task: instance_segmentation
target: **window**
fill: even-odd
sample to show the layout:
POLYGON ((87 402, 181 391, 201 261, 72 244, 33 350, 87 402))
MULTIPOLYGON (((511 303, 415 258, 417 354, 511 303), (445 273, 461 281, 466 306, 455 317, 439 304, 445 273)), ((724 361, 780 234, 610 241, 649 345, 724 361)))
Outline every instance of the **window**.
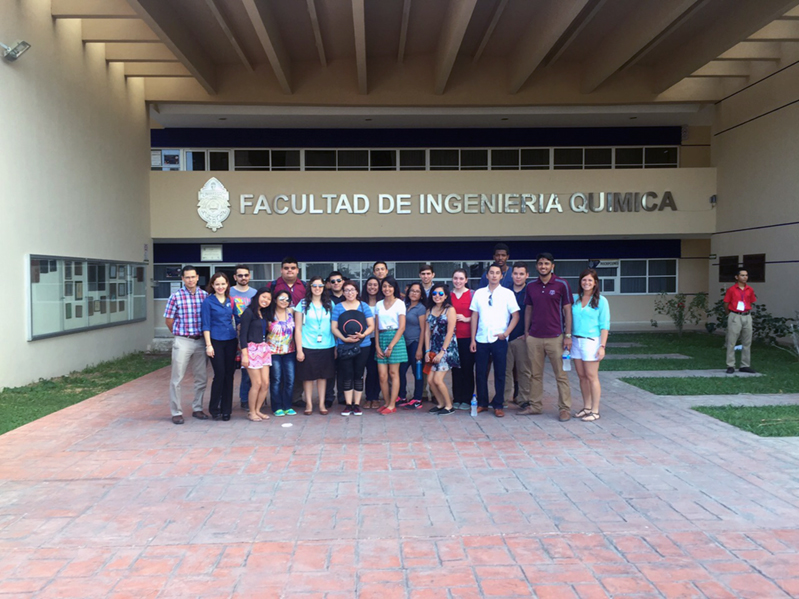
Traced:
POLYGON ((412 149, 408 150, 400 150, 400 170, 426 170, 426 151, 423 149, 412 149))
POLYGON ((459 170, 459 150, 455 149, 430 149, 430 170, 459 170))
POLYGON ((396 170, 397 166, 397 150, 370 150, 370 170, 396 170))
POLYGON ((521 170, 548 170, 550 167, 550 150, 547 148, 539 148, 535 149, 521 149, 521 170))
POLYGON ((555 170, 564 169, 583 169, 583 148, 554 148, 554 156, 553 165, 555 170))
POLYGON ((520 164, 520 149, 495 149, 491 151, 491 166, 492 170, 519 170, 520 164))
POLYGON ((729 283, 735 281, 735 275, 737 274, 737 270, 739 266, 739 258, 736 254, 735 256, 722 256, 719 260, 719 282, 729 283))
POLYGON ((206 171, 206 152, 202 150, 198 151, 190 150, 186 150, 186 171, 206 171))
POLYGON ((665 147, 661 148, 655 147, 645 148, 645 168, 676 168, 678 165, 678 147, 665 147))
POLYGON ((115 262, 41 256, 30 256, 30 323, 29 340, 33 340, 109 326, 146 320, 146 286, 145 265, 138 263, 115 262))
POLYGON ((763 283, 766 279, 765 266, 766 268, 765 254, 751 254, 743 256, 743 267, 747 270, 749 282, 763 283))
POLYGON ((235 170, 254 170, 258 171, 263 170, 269 170, 270 164, 270 150, 234 150, 234 166, 235 170))
POLYGON ((230 170, 230 152, 226 150, 222 151, 213 151, 209 151, 209 170, 214 171, 226 171, 230 170))
POLYGON ((369 152, 366 150, 338 150, 337 155, 338 162, 337 165, 339 171, 365 170, 369 170, 369 152))
POLYGON ((279 170, 296 171, 300 170, 300 150, 272 150, 271 154, 272 170, 279 170))
POLYGON ((616 148, 615 153, 615 167, 618 169, 643 168, 643 148, 616 148))
POLYGON ((620 293, 631 293, 636 294, 647 293, 647 286, 646 282, 647 268, 646 260, 625 260, 621 262, 621 268, 620 293))
POLYGON ((612 158, 613 152, 611 148, 586 148, 584 156, 584 169, 608 169, 612 168, 612 158))
POLYGON ((305 150, 305 166, 306 170, 336 170, 336 150, 305 150))
POLYGON ((462 170, 488 170, 488 150, 482 149, 462 149, 460 158, 462 170))

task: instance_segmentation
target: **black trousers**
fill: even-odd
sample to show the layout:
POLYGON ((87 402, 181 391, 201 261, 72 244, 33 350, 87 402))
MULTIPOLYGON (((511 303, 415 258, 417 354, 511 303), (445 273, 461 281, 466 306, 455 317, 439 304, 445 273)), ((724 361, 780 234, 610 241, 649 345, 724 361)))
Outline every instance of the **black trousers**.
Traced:
POLYGON ((362 391, 364 387, 363 377, 365 368, 369 355, 368 348, 361 348, 361 352, 353 358, 345 359, 337 358, 338 388, 342 391, 351 390, 362 391))
POLYGON ((378 370, 376 359, 376 352, 377 334, 368 348, 362 348, 362 350, 368 350, 368 358, 365 363, 366 367, 365 398, 366 401, 378 401, 380 393, 380 386, 378 370))
POLYGON ((218 340, 212 339, 211 342, 214 349, 214 356, 211 360, 214 376, 211 388, 211 394, 209 402, 209 411, 211 415, 230 415, 232 411, 233 383, 236 363, 235 359, 237 351, 237 340, 218 340))
POLYGON ((474 371, 475 363, 475 354, 470 351, 470 346, 471 342, 470 338, 457 338, 458 348, 460 360, 460 368, 456 368, 452 369, 452 377, 453 399, 453 403, 470 403, 475 392, 475 375, 474 371))

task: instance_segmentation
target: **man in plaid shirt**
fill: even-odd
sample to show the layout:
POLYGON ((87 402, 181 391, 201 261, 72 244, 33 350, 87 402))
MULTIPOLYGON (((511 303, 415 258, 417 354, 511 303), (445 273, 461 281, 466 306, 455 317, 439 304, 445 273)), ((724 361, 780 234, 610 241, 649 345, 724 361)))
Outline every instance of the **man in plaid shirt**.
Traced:
POLYGON ((170 385, 170 406, 173 424, 184 424, 180 395, 180 384, 189 365, 191 365, 194 379, 194 398, 192 408, 192 416, 202 420, 210 418, 203 410, 203 398, 207 383, 206 353, 201 324, 201 305, 208 294, 197 287, 199 278, 194 266, 186 265, 182 270, 182 279, 184 286, 170 296, 164 315, 166 325, 174 336, 172 355, 172 371, 170 385))

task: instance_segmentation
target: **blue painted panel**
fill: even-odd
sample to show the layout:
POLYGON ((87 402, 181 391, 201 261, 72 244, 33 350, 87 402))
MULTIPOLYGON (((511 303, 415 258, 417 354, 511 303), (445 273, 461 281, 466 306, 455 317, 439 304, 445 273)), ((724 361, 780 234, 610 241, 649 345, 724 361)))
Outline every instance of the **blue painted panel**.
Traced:
POLYGON ((681 127, 642 127, 598 128, 544 128, 510 129, 475 128, 465 129, 226 129, 178 128, 156 129, 151 131, 151 147, 210 148, 216 147, 233 148, 313 148, 384 147, 401 148, 405 147, 422 148, 456 147, 604 146, 681 145, 681 127))

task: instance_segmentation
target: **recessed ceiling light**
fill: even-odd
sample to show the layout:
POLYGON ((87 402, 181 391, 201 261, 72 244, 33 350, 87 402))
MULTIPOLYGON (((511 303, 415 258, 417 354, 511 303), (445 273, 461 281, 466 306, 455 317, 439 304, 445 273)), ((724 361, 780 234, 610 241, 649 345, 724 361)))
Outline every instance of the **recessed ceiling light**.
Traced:
POLYGON ((225 121, 228 119, 225 117, 221 117, 217 120, 221 121, 225 121))
POLYGON ((630 119, 631 120, 635 120, 639 117, 635 116, 631 116, 630 119))
POLYGON ((365 121, 372 121, 372 118, 365 118, 365 121))
POLYGON ((503 117, 502 116, 501 121, 507 121, 509 120, 508 117, 503 117))

